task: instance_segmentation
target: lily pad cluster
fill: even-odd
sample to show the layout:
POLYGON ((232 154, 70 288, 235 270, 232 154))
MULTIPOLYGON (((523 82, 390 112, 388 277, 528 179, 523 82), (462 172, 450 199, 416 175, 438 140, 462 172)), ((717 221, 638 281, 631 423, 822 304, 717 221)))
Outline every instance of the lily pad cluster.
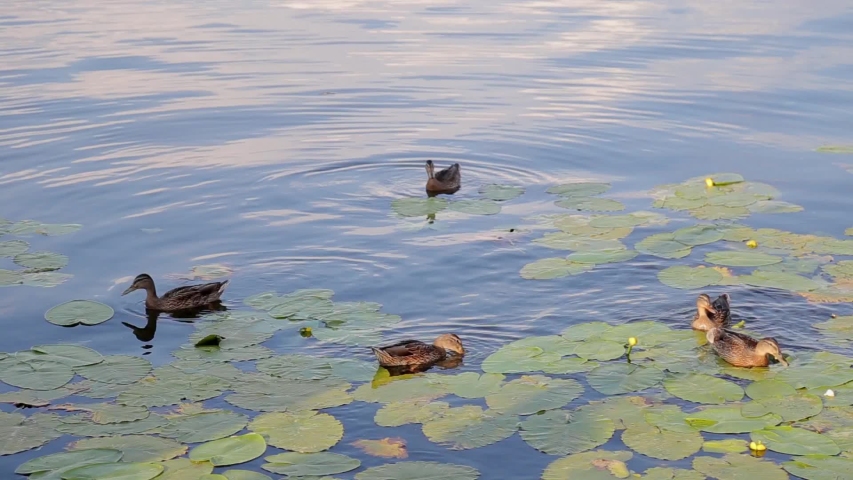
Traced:
MULTIPOLYGON (((57 253, 45 251, 31 251, 29 242, 19 239, 4 239, 0 240, 0 259, 8 258, 19 268, 0 268, 0 287, 22 285, 46 287, 52 287, 62 284, 73 276, 58 271, 68 265, 68 258, 64 255, 57 253)), ((80 229, 81 225, 71 224, 49 224, 28 220, 13 222, 0 218, 0 237, 41 235, 48 236, 54 236, 72 233, 80 229)))
POLYGON ((524 188, 512 185, 494 184, 480 186, 479 192, 482 198, 466 199, 449 199, 442 197, 411 197, 395 199, 391 204, 392 211, 401 217, 433 217, 438 213, 446 209, 470 215, 494 215, 501 212, 501 203, 521 196, 524 192, 524 188))

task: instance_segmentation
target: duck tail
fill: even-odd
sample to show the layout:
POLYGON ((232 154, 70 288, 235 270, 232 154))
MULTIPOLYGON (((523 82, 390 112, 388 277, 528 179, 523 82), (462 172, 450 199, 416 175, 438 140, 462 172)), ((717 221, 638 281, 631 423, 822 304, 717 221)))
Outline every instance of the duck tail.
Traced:
POLYGON ((381 349, 376 347, 369 347, 377 359, 380 365, 385 365, 391 363, 393 357, 381 349))
POLYGON ((229 280, 225 280, 225 281, 221 283, 218 292, 218 294, 221 295, 223 294, 227 287, 230 282, 230 278, 229 280))

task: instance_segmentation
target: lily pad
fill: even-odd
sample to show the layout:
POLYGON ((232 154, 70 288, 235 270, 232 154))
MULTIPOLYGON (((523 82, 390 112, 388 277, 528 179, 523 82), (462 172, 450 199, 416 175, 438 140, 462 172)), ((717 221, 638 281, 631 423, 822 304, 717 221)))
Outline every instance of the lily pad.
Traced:
POLYGON ((740 453, 748 451, 749 449, 748 443, 744 440, 740 439, 725 439, 727 440, 705 441, 702 446, 702 451, 713 453, 740 453))
POLYGON ((448 386, 451 393, 462 398, 482 398, 499 390, 504 380, 504 375, 492 373, 485 373, 481 375, 475 372, 465 372, 460 374, 452 376, 443 376, 442 379, 448 386))
POLYGON ((510 185, 490 184, 480 187, 479 193, 490 200, 499 201, 505 201, 510 200, 522 195, 525 191, 523 187, 521 187, 510 185))
POLYGON ((399 215, 405 217, 424 217, 428 215, 433 215, 447 208, 449 202, 442 198, 434 197, 432 198, 403 198, 394 200, 391 205, 392 210, 399 215))
POLYGON ((24 277, 22 273, 18 271, 8 270, 4 269, 0 269, 0 287, 3 287, 17 285, 22 285, 24 277))
POLYGON ((731 220, 739 219, 748 216, 750 212, 746 207, 736 207, 712 205, 705 205, 705 206, 693 209, 689 211, 691 215, 700 220, 722 220, 726 219, 731 220))
POLYGON ((31 350, 36 353, 44 356, 45 359, 65 364, 71 367, 78 367, 97 364, 102 362, 104 358, 100 353, 90 348, 77 345, 60 344, 56 345, 41 345, 32 347, 31 350))
POLYGON ((796 389, 787 383, 772 379, 768 379, 754 382, 747 386, 745 390, 747 395, 754 400, 760 400, 775 397, 785 397, 797 394, 796 389))
POLYGON ((521 424, 521 438, 534 448, 548 454, 559 455, 564 455, 586 451, 601 445, 608 441, 613 435, 615 428, 612 420, 587 407, 582 407, 573 411, 561 410, 553 410, 540 414, 531 416, 521 424))
POLYGON ((218 411, 203 412, 191 415, 181 416, 170 419, 168 424, 160 429, 160 435, 171 438, 184 443, 198 443, 221 439, 235 434, 243 429, 248 422, 248 418, 244 415, 231 411, 224 410, 218 411))
POLYGON ((449 202, 449 209, 463 213, 477 215, 493 215, 499 213, 501 209, 501 205, 492 200, 486 199, 471 199, 467 200, 460 200, 449 202))
POLYGON ((592 338, 601 336, 612 329, 614 327, 604 322, 597 321, 591 322, 582 323, 570 326, 561 332, 561 336, 565 339, 570 341, 579 342, 592 338))
POLYGON ((705 374, 681 374, 672 376, 664 381, 663 385, 670 394, 691 402, 709 404, 719 404, 742 399, 744 392, 742 388, 735 383, 705 374))
POLYGON ((611 212, 624 210, 625 206, 620 202, 612 199, 593 197, 570 197, 554 202, 556 206, 572 210, 598 212, 611 212))
POLYGON ((748 417, 760 417, 770 413, 778 415, 786 422, 804 419, 819 414, 823 408, 823 403, 820 397, 806 393, 800 393, 792 395, 767 397, 744 404, 742 411, 743 416, 748 417))
POLYGON ((38 420, 32 417, 28 418, 16 413, 12 414, 10 413, 0 412, 0 456, 6 455, 10 455, 39 447, 53 440, 60 435, 47 425, 40 424, 38 420))
POLYGON ((826 285, 813 280, 793 273, 784 272, 768 271, 761 269, 757 269, 752 274, 739 276, 738 279, 740 283, 753 286, 769 288, 774 288, 798 292, 804 292, 818 290, 826 285))
POLYGON ((518 419, 516 415, 506 415, 488 410, 484 411, 480 406, 466 405, 456 408, 451 408, 443 411, 440 415, 425 422, 422 428, 424 435, 432 442, 445 445, 454 450, 469 449, 477 448, 496 443, 513 435, 518 428, 518 419))
POLYGON ((440 417, 443 413, 449 409, 449 405, 444 402, 431 402, 428 400, 410 400, 406 401, 389 403, 385 405, 376 412, 374 419, 378 426, 393 427, 415 423, 424 423, 434 418, 440 417))
POLYGON ((505 384, 495 393, 486 396, 486 402, 490 409, 504 414, 525 415, 536 413, 540 411, 560 408, 572 401, 583 393, 583 388, 577 381, 570 379, 557 379, 539 375, 526 375, 505 384))
POLYGON ((722 273, 712 268, 679 266, 669 267, 659 272, 657 276, 660 281, 666 285, 674 288, 687 289, 696 289, 716 284, 723 279, 722 273))
POLYGON ((729 453, 720 458, 703 456, 694 458, 692 464, 694 469, 714 479, 723 480, 759 479, 764 480, 788 480, 788 474, 773 462, 761 460, 744 454, 733 454, 729 453))
POLYGON ((703 442, 702 435, 695 431, 674 431, 652 426, 632 427, 625 430, 622 434, 622 440, 625 445, 637 452, 650 457, 665 460, 678 460, 689 457, 701 449, 703 442))
POLYGON ((664 375, 661 370, 628 363, 603 364, 589 372, 587 380, 592 388, 605 395, 615 395, 648 389, 660 383, 664 375))
POLYGON ((597 360, 604 361, 616 359, 622 357, 625 353, 625 348, 623 344, 614 341, 597 339, 588 339, 579 345, 574 349, 574 353, 580 357, 589 360, 597 360))
POLYGON ((369 468, 355 475, 355 480, 433 480, 437 479, 470 480, 476 480, 479 476, 479 471, 469 466, 421 461, 405 461, 369 468))
MULTIPOLYGON (((254 471, 234 469, 223 471, 223 476, 228 480, 272 480, 272 478, 266 475, 254 471)), ((320 477, 319 479, 315 479, 311 477, 303 477, 301 480, 337 480, 330 477, 320 477)), ((293 480, 300 480, 300 478, 298 477, 293 477, 293 480)), ((201 480, 215 480, 213 479, 208 479, 202 478, 201 480)))
POLYGON ((837 457, 822 455, 811 455, 807 456, 794 457, 791 461, 785 462, 782 465, 785 470, 794 476, 808 480, 832 480, 849 478, 851 470, 853 470, 853 459, 841 457, 837 457))
POLYGON ((842 451, 831 438, 805 429, 788 426, 775 426, 751 432, 751 440, 763 442, 769 450, 792 455, 808 455, 812 454, 823 455, 837 455, 842 451))
POLYGON ((121 435, 115 436, 82 439, 72 442, 67 446, 67 450, 82 450, 96 448, 111 448, 123 451, 122 462, 153 462, 166 460, 185 454, 188 447, 170 439, 152 436, 140 435, 121 435))
POLYGON ((56 427, 56 431, 66 434, 77 436, 102 437, 109 437, 117 435, 132 435, 153 433, 159 428, 163 426, 166 422, 162 416, 155 414, 149 414, 146 418, 139 420, 114 423, 97 423, 93 421, 86 415, 81 415, 62 416, 62 421, 56 427))
POLYGON ((712 225, 696 225, 691 227, 686 227, 673 232, 673 236, 674 240, 688 246, 695 246, 713 243, 722 239, 724 234, 712 225))
POLYGON ((278 377, 295 380, 319 380, 328 377, 332 372, 331 366, 325 359, 306 355, 287 354, 269 358, 258 361, 256 365, 257 370, 264 373, 278 377))
POLYGON ((661 258, 672 259, 682 258, 687 256, 691 253, 692 248, 682 243, 675 240, 674 234, 670 233, 661 233, 652 235, 642 240, 635 245, 635 249, 639 252, 644 254, 656 256, 661 258))
POLYGON ((47 271, 58 270, 68 265, 68 257, 61 254, 50 252, 33 252, 31 253, 23 253, 19 254, 14 257, 14 262, 22 267, 39 271, 47 271))
POLYGON ((782 258, 777 256, 759 252, 737 251, 719 251, 706 254, 705 261, 716 265, 742 267, 758 267, 782 262, 782 258))
POLYGON ((152 463, 103 463, 97 464, 81 466, 63 473, 63 479, 70 480, 149 480, 161 474, 165 468, 161 465, 152 463))
POLYGON ((608 250, 577 252, 571 254, 566 258, 570 262, 585 264, 594 264, 617 263, 630 260, 637 256, 637 252, 632 250, 620 249, 611 249, 608 250))
POLYGON ((344 455, 326 452, 308 454, 288 452, 265 457, 265 463, 262 468, 273 473, 284 475, 288 477, 330 475, 347 472, 358 468, 361 464, 360 460, 344 455))
POLYGON ((597 195, 604 193, 610 189, 610 184, 604 183, 580 182, 578 183, 570 183, 553 186, 546 190, 547 193, 555 194, 567 197, 587 197, 597 195))
POLYGON ((630 477, 630 471, 625 463, 632 458, 633 453, 625 451, 613 451, 595 450, 566 456, 556 460, 547 466, 542 475, 542 480, 612 480, 617 478, 624 479, 630 477))
POLYGON ((795 213, 805 210, 802 206, 788 202, 765 200, 767 201, 762 201, 749 205, 749 210, 753 213, 773 214, 788 213, 795 213))
MULTIPOLYGON (((118 395, 117 402, 127 405, 135 406, 158 407, 177 404, 188 401, 201 401, 217 397, 230 387, 230 383, 222 378, 211 375, 195 373, 187 373, 172 366, 164 366, 155 370, 152 376, 130 385, 118 395)), ((216 371, 211 363, 207 370, 212 373, 216 371)), ((142 372, 141 366, 137 374, 142 372)))
POLYGON ((177 458, 160 463, 164 466, 164 471, 161 477, 157 480, 200 480, 205 475, 211 474, 213 470, 213 465, 208 462, 197 463, 192 461, 187 458, 177 458))
POLYGON ((781 370, 775 375, 775 379, 789 384, 798 389, 802 388, 833 387, 853 381, 853 370, 847 365, 843 365, 819 363, 812 363, 810 364, 793 364, 789 367, 781 370))
POLYGON ((259 457, 266 451, 267 445, 263 437, 255 432, 242 435, 229 437, 202 444, 192 449, 189 454, 190 460, 197 462, 208 461, 215 466, 228 466, 247 462, 259 457))
POLYGON ((114 315, 114 311, 110 306, 97 302, 86 300, 75 300, 55 306, 45 313, 45 317, 47 321, 56 325, 65 326, 74 326, 79 324, 88 325, 96 325, 104 322, 110 319, 114 315))
POLYGON ((74 275, 55 272, 40 272, 26 271, 21 274, 21 284, 31 286, 50 288, 55 287, 64 283, 73 277, 74 275))
POLYGON ((352 394, 356 400, 367 402, 387 403, 411 400, 430 400, 442 397, 449 393, 448 386, 443 382, 437 381, 434 377, 414 376, 392 377, 389 382, 375 385, 371 384, 363 384, 352 394))
POLYGON ((571 275, 577 275, 593 269, 593 265, 569 261, 561 257, 541 259, 525 265, 520 271, 520 276, 525 279, 544 280, 559 278, 571 275))
POLYGON ((63 386, 73 379, 74 373, 68 365, 54 361, 33 358, 25 360, 20 360, 14 356, 0 360, 0 381, 17 387, 35 390, 52 390, 63 386))
POLYGON ((151 363, 142 358, 124 355, 114 355, 105 357, 103 362, 97 364, 77 367, 76 372, 82 376, 93 381, 122 385, 131 384, 145 377, 151 370, 151 363))
POLYGON ((0 257, 14 257, 21 254, 25 253, 29 248, 29 243, 21 240, 12 240, 8 241, 0 242, 0 257))
POLYGON ((311 411, 304 411, 300 412, 290 413, 279 412, 262 414, 253 419, 248 428, 252 431, 263 435, 272 446, 301 453, 314 453, 329 449, 340 441, 343 435, 343 426, 336 418, 328 414, 311 411))
POLYGON ((55 453, 32 459, 19 466, 15 471, 16 474, 27 475, 45 472, 53 472, 59 470, 66 471, 81 466, 93 464, 118 462, 123 454, 120 450, 104 448, 106 449, 94 449, 55 453))

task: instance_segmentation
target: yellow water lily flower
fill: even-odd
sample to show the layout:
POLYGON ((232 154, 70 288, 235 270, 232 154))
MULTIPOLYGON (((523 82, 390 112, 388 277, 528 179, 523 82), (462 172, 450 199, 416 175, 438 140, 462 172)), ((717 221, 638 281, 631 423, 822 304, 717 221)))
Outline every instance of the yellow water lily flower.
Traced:
POLYGON ((708 187, 713 187, 715 184, 712 178, 709 177, 705 179, 705 182, 708 187))
POLYGON ((628 345, 634 347, 638 342, 637 338, 633 337, 630 337, 628 340, 628 345))

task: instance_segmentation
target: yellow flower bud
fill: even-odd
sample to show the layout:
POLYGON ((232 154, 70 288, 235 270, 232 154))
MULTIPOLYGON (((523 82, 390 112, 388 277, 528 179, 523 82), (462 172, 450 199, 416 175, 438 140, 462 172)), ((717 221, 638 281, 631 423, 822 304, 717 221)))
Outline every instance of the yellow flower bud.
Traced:
POLYGON ((758 245, 756 241, 754 240, 748 240, 746 243, 747 247, 752 248, 757 248, 758 245))
POLYGON ((633 337, 630 337, 628 340, 628 345, 633 346, 635 346, 638 342, 637 338, 633 337))
POLYGON ((712 178, 709 177, 705 179, 705 182, 708 187, 713 187, 715 184, 712 178))

